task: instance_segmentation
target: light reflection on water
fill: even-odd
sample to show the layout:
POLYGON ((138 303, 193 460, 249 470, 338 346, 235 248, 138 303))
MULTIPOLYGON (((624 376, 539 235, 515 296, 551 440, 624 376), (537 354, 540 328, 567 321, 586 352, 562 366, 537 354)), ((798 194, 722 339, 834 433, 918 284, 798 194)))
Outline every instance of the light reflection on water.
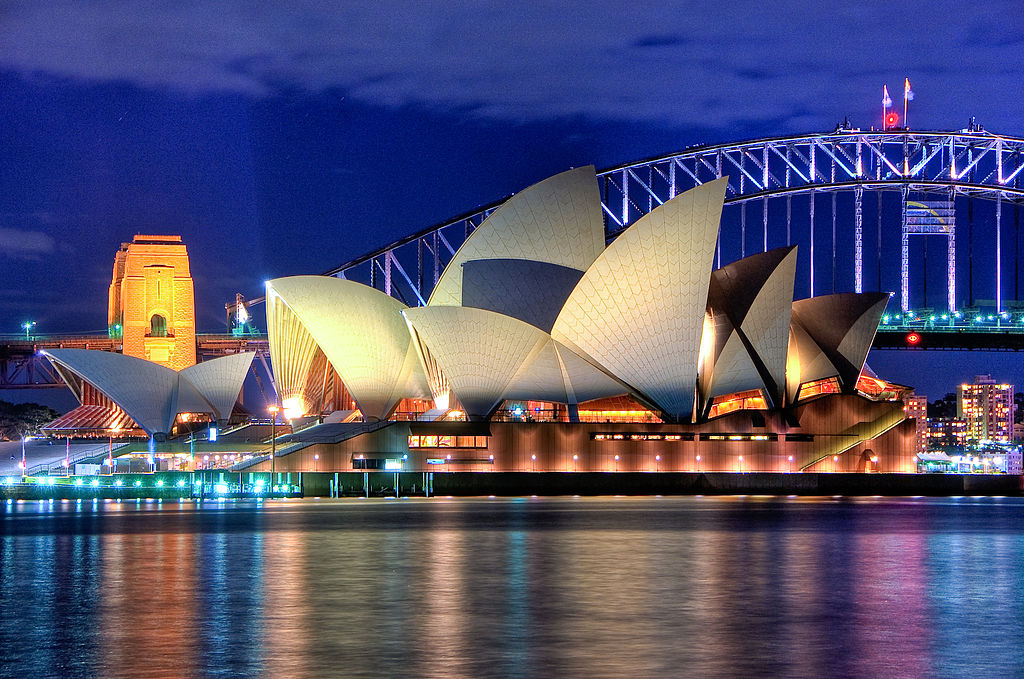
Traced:
POLYGON ((300 501, 257 503, 21 503, 5 507, 0 519, 0 675, 46 677, 531 677, 699 676, 704 677, 1008 677, 1024 675, 1024 521, 1024 500, 1003 498, 838 500, 834 499, 732 498, 473 499, 300 501))

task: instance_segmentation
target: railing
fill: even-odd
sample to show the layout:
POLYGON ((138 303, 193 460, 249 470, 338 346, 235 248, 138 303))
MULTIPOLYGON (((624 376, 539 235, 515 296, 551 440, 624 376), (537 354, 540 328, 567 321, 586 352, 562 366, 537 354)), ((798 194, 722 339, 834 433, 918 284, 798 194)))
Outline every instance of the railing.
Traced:
POLYGON ((29 468, 25 472, 25 476, 33 476, 46 474, 49 475, 54 468, 64 473, 70 474, 73 469, 75 464, 90 459, 104 456, 111 451, 115 451, 130 444, 126 443, 116 443, 112 447, 108 444, 98 445, 77 453, 69 459, 69 464, 66 468, 62 461, 57 463, 52 462, 39 464, 29 468))
MULTIPOLYGON (((326 441, 307 440, 295 441, 281 440, 294 436, 294 434, 288 434, 277 438, 278 443, 274 456, 279 458, 301 450, 311 445, 323 442, 336 443, 389 426, 395 422, 388 420, 363 423, 338 423, 345 428, 332 436, 325 436, 326 441)), ((250 458, 231 467, 231 471, 241 471, 270 459, 271 453, 267 453, 250 458)), ((319 425, 320 426, 327 426, 337 430, 337 424, 319 425)), ((315 429, 315 427, 309 427, 305 432, 315 429)))
POLYGON ((907 332, 916 330, 934 332, 1009 333, 1017 333, 1024 334, 1024 312, 1016 311, 1012 312, 1008 311, 999 312, 973 309, 965 309, 953 312, 928 309, 883 315, 879 325, 879 331, 907 332))

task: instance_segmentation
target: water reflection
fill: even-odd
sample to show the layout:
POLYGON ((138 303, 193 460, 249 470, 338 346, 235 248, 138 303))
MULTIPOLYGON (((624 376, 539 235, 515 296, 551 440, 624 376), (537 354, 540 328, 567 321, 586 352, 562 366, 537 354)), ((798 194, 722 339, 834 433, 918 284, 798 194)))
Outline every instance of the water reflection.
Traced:
POLYGON ((0 676, 259 677, 561 677, 686 676, 719 677, 899 676, 916 677, 1019 676, 1024 670, 1024 642, 1017 633, 1024 611, 1019 593, 1024 582, 1024 502, 1016 499, 862 500, 751 498, 606 498, 600 499, 341 501, 254 503, 26 503, 8 506, 0 518, 0 676))

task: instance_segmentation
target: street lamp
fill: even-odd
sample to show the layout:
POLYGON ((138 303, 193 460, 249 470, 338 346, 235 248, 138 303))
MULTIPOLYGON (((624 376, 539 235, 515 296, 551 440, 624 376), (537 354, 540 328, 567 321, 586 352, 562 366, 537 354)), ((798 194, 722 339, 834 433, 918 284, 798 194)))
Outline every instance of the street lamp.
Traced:
POLYGON ((660 471, 660 464, 661 458, 660 454, 655 456, 655 458, 657 465, 657 471, 661 472, 660 471))
POLYGON ((700 455, 696 455, 695 459, 696 465, 696 470, 699 474, 700 470, 700 465, 701 457, 700 455))
POLYGON ((274 477, 275 473, 276 440, 276 418, 280 408, 276 404, 269 406, 268 410, 272 416, 272 434, 271 467, 270 471, 271 475, 271 492, 273 492, 275 481, 274 477))
POLYGON ((617 473, 618 469, 618 463, 620 459, 620 455, 616 455, 614 456, 615 464, 615 470, 617 473))
POLYGON ((536 472, 536 454, 532 454, 531 457, 532 467, 532 471, 536 472))
POLYGON ((23 324, 22 323, 22 327, 25 331, 26 335, 26 340, 30 340, 30 332, 32 328, 36 326, 36 321, 31 321, 23 324))
POLYGON ((25 477, 27 472, 25 444, 29 437, 25 436, 22 439, 22 449, 21 462, 20 464, 22 472, 22 477, 25 477))
POLYGON ((314 454, 313 459, 313 471, 316 472, 317 470, 317 463, 319 459, 319 454, 314 454))
POLYGON ((573 458, 573 469, 575 473, 577 471, 577 467, 578 455, 574 453, 573 458))
POLYGON ((792 455, 791 454, 788 458, 788 459, 789 464, 788 469, 791 474, 793 470, 792 468, 793 466, 792 464, 794 459, 792 455))

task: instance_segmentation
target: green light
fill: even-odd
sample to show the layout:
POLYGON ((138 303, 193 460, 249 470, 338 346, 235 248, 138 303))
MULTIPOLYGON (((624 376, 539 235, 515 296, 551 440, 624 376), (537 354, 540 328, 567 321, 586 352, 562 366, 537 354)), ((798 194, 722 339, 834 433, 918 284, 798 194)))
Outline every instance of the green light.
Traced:
POLYGON ((163 480, 158 480, 156 485, 159 487, 163 487, 164 483, 163 480))
POLYGON ((91 482, 91 486, 94 487, 98 487, 99 485, 99 481, 95 479, 91 482))
POLYGON ((134 487, 140 487, 141 485, 141 481, 136 480, 134 484, 134 487))

